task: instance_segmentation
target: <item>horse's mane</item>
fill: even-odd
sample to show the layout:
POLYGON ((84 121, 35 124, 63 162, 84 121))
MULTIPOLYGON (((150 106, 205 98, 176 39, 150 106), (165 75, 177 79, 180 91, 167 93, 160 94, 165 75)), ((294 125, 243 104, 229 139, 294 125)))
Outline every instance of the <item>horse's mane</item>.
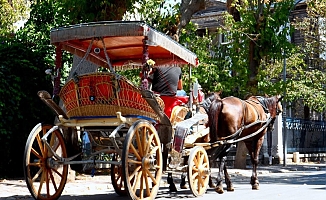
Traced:
POLYGON ((217 99, 221 99, 220 95, 222 92, 220 91, 218 92, 213 92, 208 94, 206 99, 204 101, 203 99, 202 106, 205 110, 207 114, 208 112, 210 107, 213 101, 217 99))

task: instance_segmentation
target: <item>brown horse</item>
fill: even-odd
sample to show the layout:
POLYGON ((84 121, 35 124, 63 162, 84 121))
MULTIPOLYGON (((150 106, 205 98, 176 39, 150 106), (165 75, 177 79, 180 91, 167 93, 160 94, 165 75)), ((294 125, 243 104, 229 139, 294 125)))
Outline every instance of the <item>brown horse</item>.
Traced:
POLYGON ((234 191, 225 163, 226 156, 232 145, 243 140, 249 152, 251 160, 253 166, 251 180, 252 189, 259 189, 259 183, 256 172, 258 163, 258 157, 263 141, 265 133, 273 128, 273 124, 277 115, 282 112, 282 107, 280 102, 283 97, 277 96, 269 97, 252 96, 245 101, 235 97, 228 97, 221 99, 218 95, 214 94, 209 97, 211 102, 208 112, 208 125, 210 129, 210 141, 213 147, 210 151, 212 161, 219 159, 219 172, 216 181, 217 181, 216 192, 223 193, 222 176, 224 171, 226 185, 228 191, 234 191))

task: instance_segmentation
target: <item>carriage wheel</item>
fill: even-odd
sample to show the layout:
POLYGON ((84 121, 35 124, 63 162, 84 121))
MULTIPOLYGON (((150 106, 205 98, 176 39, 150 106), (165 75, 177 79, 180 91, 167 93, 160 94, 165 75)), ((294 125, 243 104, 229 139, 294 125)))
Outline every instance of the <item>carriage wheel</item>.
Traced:
MULTIPOLYGON (((45 145, 41 140, 42 136, 46 134, 53 126, 51 125, 47 125, 37 124, 31 132, 28 138, 25 148, 23 164, 24 170, 25 179, 28 188, 30 192, 35 199, 57 199, 60 197, 65 185, 67 179, 68 169, 68 165, 57 165, 53 162, 57 160, 53 155, 53 154, 45 145)), ((63 158, 67 157, 66 149, 63 137, 59 130, 56 130, 47 137, 47 141, 52 148, 57 154, 63 158)))
POLYGON ((205 149, 204 148, 200 146, 195 146, 190 152, 189 158, 188 161, 188 180, 190 188, 194 196, 200 196, 204 194, 206 192, 209 180, 210 170, 209 165, 209 161, 208 156, 205 149))
MULTIPOLYGON (((121 196, 125 196, 127 195, 127 191, 125 187, 124 178, 122 171, 122 165, 117 165, 111 164, 111 181, 113 186, 116 193, 121 196)), ((113 161, 121 161, 120 155, 116 154, 113 157, 113 161)))
POLYGON ((140 121, 135 122, 128 131, 124 145, 122 156, 122 163, 123 173, 125 177, 125 181, 128 192, 129 190, 128 194, 132 200, 144 199, 155 199, 159 188, 162 174, 162 156, 161 145, 159 137, 156 130, 153 125, 146 121, 140 121))

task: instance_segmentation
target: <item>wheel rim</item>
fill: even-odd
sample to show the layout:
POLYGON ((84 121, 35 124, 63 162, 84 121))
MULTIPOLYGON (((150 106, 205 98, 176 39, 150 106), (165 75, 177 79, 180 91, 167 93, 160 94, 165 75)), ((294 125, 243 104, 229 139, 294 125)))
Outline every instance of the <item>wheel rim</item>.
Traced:
POLYGON ((191 150, 188 162, 188 179, 190 188, 194 196, 200 196, 204 194, 206 192, 209 180, 210 169, 209 166, 209 160, 206 151, 203 147, 196 147, 191 150))
MULTIPOLYGON (((112 184, 114 188, 116 193, 121 196, 125 196, 127 195, 127 191, 125 187, 124 178, 122 171, 122 165, 117 165, 111 164, 111 178, 112 184)), ((117 154, 113 156, 113 161, 121 161, 121 159, 117 154)))
POLYGON ((162 174, 162 154, 160 140, 158 135, 154 127, 149 123, 145 121, 137 121, 129 130, 124 144, 123 155, 123 172, 125 176, 125 181, 127 188, 129 192, 129 196, 133 199, 154 199, 158 191, 162 174))
MULTIPOLYGON (((68 165, 55 165, 53 162, 57 160, 41 140, 42 136, 49 130, 53 127, 49 125, 43 125, 39 124, 34 128, 30 134, 26 144, 24 158, 24 167, 25 179, 29 190, 35 199, 55 199, 59 198, 64 188, 67 179, 68 169, 68 165)), ((56 130, 47 137, 47 141, 57 154, 63 158, 67 157, 66 149, 65 145, 64 140, 60 132, 56 130)))

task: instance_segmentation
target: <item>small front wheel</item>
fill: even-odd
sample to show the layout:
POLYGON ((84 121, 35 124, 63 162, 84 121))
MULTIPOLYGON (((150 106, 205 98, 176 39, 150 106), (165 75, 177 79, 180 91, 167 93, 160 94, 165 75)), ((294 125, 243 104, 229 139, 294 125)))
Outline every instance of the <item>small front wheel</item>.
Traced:
MULTIPOLYGON (((49 125, 37 124, 31 132, 29 136, 25 147, 23 164, 25 179, 28 188, 30 192, 35 199, 47 200, 58 199, 61 195, 63 190, 66 183, 68 171, 68 165, 58 164, 58 160, 41 139, 53 126, 49 125)), ((56 130, 47 136, 47 142, 56 154, 57 154, 62 158, 67 158, 67 154, 64 140, 60 130, 56 130)))
POLYGON ((159 188, 162 175, 162 155, 160 139, 154 126, 147 121, 140 120, 136 122, 129 128, 124 145, 122 156, 122 167, 126 185, 128 192, 129 197, 134 200, 145 199, 155 199, 159 188))
POLYGON ((200 196, 204 194, 206 192, 209 180, 210 170, 209 165, 209 161, 208 156, 206 151, 203 147, 199 146, 197 146, 192 149, 191 149, 188 161, 188 180, 190 188, 190 189, 195 197, 200 196))

